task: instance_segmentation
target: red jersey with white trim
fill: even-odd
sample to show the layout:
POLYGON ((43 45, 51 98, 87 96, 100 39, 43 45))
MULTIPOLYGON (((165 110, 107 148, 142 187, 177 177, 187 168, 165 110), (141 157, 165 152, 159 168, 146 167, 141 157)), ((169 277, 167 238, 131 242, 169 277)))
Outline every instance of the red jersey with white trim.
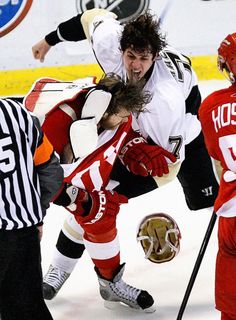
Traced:
POLYGON ((203 101, 199 111, 199 117, 201 122, 207 148, 211 157, 221 162, 223 170, 220 184, 220 188, 218 196, 215 202, 215 210, 218 215, 227 216, 227 217, 236 216, 236 202, 234 198, 236 195, 236 84, 232 84, 229 88, 216 91, 211 94, 203 101), (230 173, 230 179, 226 177, 230 173))
MULTIPOLYGON (((34 85, 30 94, 26 97, 25 102, 26 106, 32 110, 38 115, 41 120, 42 127, 52 145, 57 153, 62 156, 65 146, 70 143, 69 134, 70 125, 75 120, 79 120, 81 116, 81 111, 85 101, 85 97, 89 90, 89 87, 94 86, 94 78, 85 78, 72 83, 61 82, 53 79, 41 79, 34 85)), ((120 151, 124 144, 126 136, 131 127, 132 121, 131 115, 127 121, 114 130, 103 130, 98 136, 98 140, 97 149, 86 157, 79 158, 77 161, 69 164, 61 164, 64 170, 64 181, 72 184, 80 188, 85 189, 89 192, 100 189, 107 186, 109 182, 109 177, 115 161, 120 151)), ((83 136, 81 140, 87 138, 83 136)))
POLYGON ((98 148, 93 152, 89 155, 83 158, 78 159, 75 163, 62 165, 64 171, 65 181, 88 191, 99 190, 103 187, 107 186, 109 182, 109 178, 112 168, 117 157, 120 151, 124 144, 126 136, 130 129, 132 121, 132 117, 130 115, 128 122, 123 123, 115 130, 105 130, 99 135, 98 140, 98 148))

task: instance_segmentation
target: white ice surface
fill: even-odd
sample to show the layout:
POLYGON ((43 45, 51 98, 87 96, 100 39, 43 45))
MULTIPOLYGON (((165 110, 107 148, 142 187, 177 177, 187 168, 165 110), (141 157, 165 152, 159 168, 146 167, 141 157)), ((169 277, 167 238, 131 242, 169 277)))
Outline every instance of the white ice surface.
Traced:
MULTIPOLYGON (((93 319, 100 320, 139 320, 143 319, 152 320, 175 320, 188 282, 211 216, 211 210, 203 210, 192 212, 187 208, 179 182, 176 180, 170 184, 147 194, 131 200, 129 204, 123 205, 118 218, 118 225, 121 248, 121 261, 127 263, 123 279, 130 284, 149 291, 153 295, 157 309, 155 313, 147 314, 131 310, 125 307, 115 310, 109 310, 104 308, 102 299, 99 294, 97 278, 91 261, 86 251, 80 260, 72 274, 54 300, 47 303, 55 320, 89 320, 93 319), (168 263, 158 265, 144 259, 144 254, 140 245, 136 241, 136 229, 139 222, 145 215, 156 212, 164 212, 172 216, 177 222, 182 233, 181 250, 177 257, 168 263)), ((217 222, 213 233, 183 317, 184 320, 220 320, 220 313, 214 309, 214 282, 215 260, 217 249, 217 222)), ((42 244, 42 261, 45 273, 50 263, 57 237, 65 217, 65 211, 59 207, 51 205, 45 220, 44 233, 42 244)), ((203 97, 215 90, 228 86, 228 81, 214 81, 200 82, 200 87, 203 97)))

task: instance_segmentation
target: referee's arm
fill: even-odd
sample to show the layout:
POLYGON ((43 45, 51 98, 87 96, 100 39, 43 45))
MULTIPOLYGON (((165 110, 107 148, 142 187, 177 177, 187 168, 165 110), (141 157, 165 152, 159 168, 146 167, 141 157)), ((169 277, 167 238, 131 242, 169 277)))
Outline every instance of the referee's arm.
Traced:
POLYGON ((49 206, 50 201, 54 198, 57 193, 62 185, 63 179, 63 170, 56 155, 55 155, 53 147, 49 141, 44 133, 43 133, 38 120, 35 116, 32 116, 35 124, 38 129, 40 134, 39 138, 38 145, 34 158, 34 162, 36 167, 39 178, 41 191, 41 200, 42 210, 45 211, 49 206))

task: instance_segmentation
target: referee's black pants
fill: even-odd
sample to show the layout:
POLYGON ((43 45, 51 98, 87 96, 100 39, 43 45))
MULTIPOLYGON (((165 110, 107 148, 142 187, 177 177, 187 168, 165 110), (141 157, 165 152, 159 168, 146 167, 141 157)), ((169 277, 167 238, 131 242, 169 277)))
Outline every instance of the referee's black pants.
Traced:
POLYGON ((10 231, 0 230, 0 314, 1 320, 51 320, 53 319, 44 301, 42 293, 42 275, 41 262, 40 243, 36 226, 17 230, 8 230, 10 231))

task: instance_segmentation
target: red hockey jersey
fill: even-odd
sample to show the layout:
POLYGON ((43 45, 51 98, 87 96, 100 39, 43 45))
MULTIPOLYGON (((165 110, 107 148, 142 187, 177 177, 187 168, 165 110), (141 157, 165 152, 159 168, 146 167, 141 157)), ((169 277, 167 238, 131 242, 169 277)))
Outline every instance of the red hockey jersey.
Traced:
MULTIPOLYGON (((26 97, 25 102, 27 108, 36 113, 41 120, 43 130, 54 147, 55 151, 61 156, 64 148, 69 142, 69 129, 72 122, 77 119, 80 119, 81 111, 85 101, 85 96, 89 89, 89 86, 94 86, 94 79, 87 78, 73 83, 65 83, 52 79, 41 79, 34 85, 30 94, 26 97)), ((70 164, 62 164, 64 171, 64 181, 79 187, 85 189, 89 192, 100 189, 107 186, 109 182, 109 177, 114 163, 125 141, 127 134, 131 128, 132 118, 130 115, 128 122, 123 123, 115 130, 105 130, 99 134, 97 149, 86 157, 80 158, 75 162, 70 164)), ((87 139, 84 136, 80 139, 87 139)))
POLYGON ((231 216, 236 216, 236 198, 235 200, 236 192, 236 84, 232 84, 229 88, 216 91, 211 94, 203 101, 199 111, 199 117, 201 122, 207 148, 210 156, 216 160, 220 161, 223 169, 222 175, 220 183, 220 188, 218 196, 215 202, 215 210, 218 215, 230 217, 231 216))

